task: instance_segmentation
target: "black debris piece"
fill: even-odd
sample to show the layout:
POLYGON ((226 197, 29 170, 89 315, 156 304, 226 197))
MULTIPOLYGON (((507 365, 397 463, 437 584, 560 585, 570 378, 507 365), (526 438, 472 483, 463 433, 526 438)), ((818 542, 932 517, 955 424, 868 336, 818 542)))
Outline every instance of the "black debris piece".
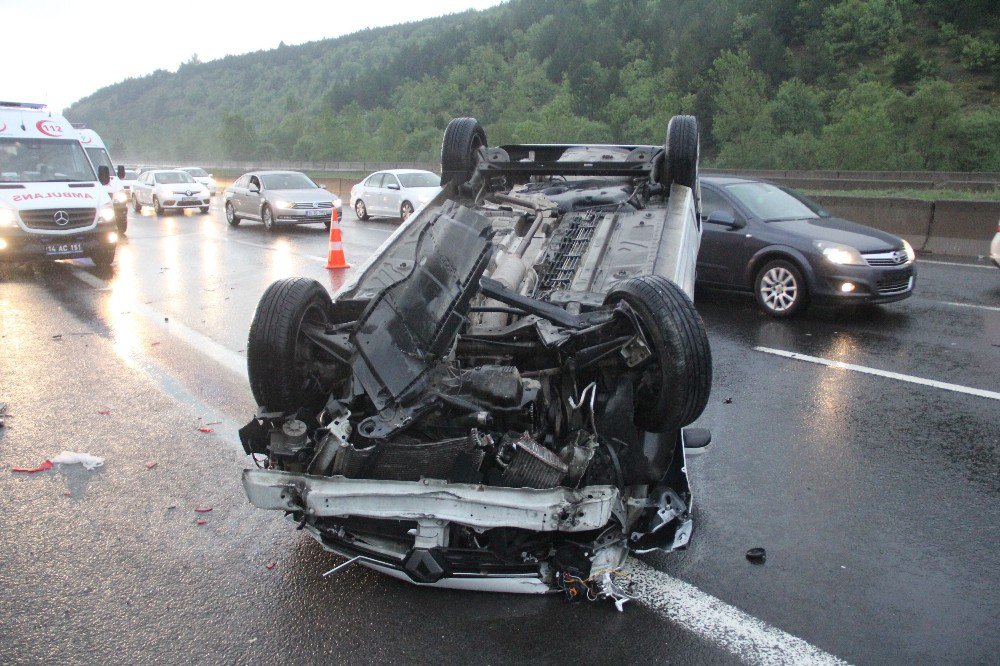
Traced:
POLYGON ((766 552, 764 548, 760 547, 750 548, 746 553, 746 559, 754 564, 763 564, 766 559, 766 552))

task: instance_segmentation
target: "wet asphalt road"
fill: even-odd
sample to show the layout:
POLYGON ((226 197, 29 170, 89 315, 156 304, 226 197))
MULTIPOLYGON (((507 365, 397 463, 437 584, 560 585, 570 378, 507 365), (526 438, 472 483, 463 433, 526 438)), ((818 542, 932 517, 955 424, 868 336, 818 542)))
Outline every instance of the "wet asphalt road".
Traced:
MULTIPOLYGON (((257 299, 270 281, 288 275, 313 276, 333 291, 348 274, 325 271, 326 231, 320 226, 283 228, 269 236, 254 222, 230 229, 215 206, 209 216, 134 216, 112 273, 102 275, 87 260, 62 262, 46 271, 0 267, 0 397, 12 415, 0 435, 0 663, 256 663, 260 662, 625 663, 719 663, 779 659, 780 655, 736 649, 717 634, 693 632, 646 604, 635 604, 618 614, 610 604, 565 604, 561 599, 437 591, 405 585, 358 567, 326 581, 319 576, 338 561, 275 514, 252 510, 242 494, 239 471, 249 464, 234 434, 255 409, 242 368, 247 330, 257 299), (36 475, 12 474, 12 466, 33 466, 63 450, 88 451, 108 460, 97 472, 62 466, 36 475)), ((994 663, 1000 648, 1000 400, 774 356, 755 347, 791 351, 971 388, 1000 391, 1000 270, 921 262, 917 296, 897 304, 849 313, 817 309, 792 322, 774 322, 756 311, 749 296, 700 292, 697 304, 710 332, 715 364, 714 395, 698 424, 713 430, 714 445, 688 462, 696 497, 697 531, 687 552, 645 559, 648 564, 830 654, 855 663, 994 663), (755 545, 768 549, 766 565, 749 565, 743 553, 755 545)), ((393 231, 393 221, 358 223, 349 212, 342 227, 349 261, 357 266, 393 231)))

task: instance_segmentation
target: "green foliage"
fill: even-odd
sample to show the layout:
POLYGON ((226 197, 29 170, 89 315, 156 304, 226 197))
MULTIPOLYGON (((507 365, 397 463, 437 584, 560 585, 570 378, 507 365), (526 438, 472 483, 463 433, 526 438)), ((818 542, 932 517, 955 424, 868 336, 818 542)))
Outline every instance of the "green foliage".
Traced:
POLYGON ((670 116, 688 112, 699 116, 703 157, 718 166, 799 169, 1000 169, 1000 54, 997 47, 1000 24, 993 0, 710 0, 512 0, 497 7, 358 33, 344 37, 203 62, 194 55, 173 74, 161 70, 99 90, 65 111, 72 120, 90 124, 117 148, 116 157, 139 161, 286 160, 315 161, 435 161, 439 155, 442 130, 453 116, 475 116, 485 125, 491 143, 580 141, 661 145, 670 116))

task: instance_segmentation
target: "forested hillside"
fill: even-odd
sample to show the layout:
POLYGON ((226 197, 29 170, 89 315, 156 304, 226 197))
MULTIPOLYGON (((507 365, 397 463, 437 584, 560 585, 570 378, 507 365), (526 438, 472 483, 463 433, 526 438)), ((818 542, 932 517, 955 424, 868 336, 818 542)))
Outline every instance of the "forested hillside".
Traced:
POLYGON ((996 0, 514 0, 499 7, 201 63, 194 57, 173 73, 162 71, 104 88, 66 109, 68 118, 97 128, 117 154, 145 160, 278 159, 313 160, 435 160, 439 154, 442 130, 452 116, 475 115, 485 125, 491 143, 557 141, 662 143, 667 119, 675 113, 696 113, 702 124, 703 155, 715 166, 770 168, 1000 170, 1000 12, 996 0))

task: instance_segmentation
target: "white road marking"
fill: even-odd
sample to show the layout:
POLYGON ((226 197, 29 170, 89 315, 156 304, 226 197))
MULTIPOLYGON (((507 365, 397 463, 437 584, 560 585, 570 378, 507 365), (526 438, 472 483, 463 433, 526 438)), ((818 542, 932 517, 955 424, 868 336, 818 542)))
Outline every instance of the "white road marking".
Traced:
MULTIPOLYGON (((129 305, 130 310, 139 314, 162 330, 186 343, 196 350, 202 353, 243 379, 247 378, 246 358, 224 347, 208 337, 187 326, 176 319, 170 320, 168 316, 140 302, 136 301, 129 305)), ((76 278, 94 288, 103 291, 111 288, 107 282, 76 267, 70 267, 71 272, 76 278)))
POLYGON ((957 262, 953 262, 923 259, 918 257, 917 264, 931 264, 952 266, 970 268, 997 270, 998 269, 994 266, 983 264, 970 264, 957 262))
MULTIPOLYGON (((270 251, 275 251, 279 250, 275 246, 262 244, 244 240, 226 237, 220 237, 208 236, 211 238, 240 244, 270 251)), ((327 263, 327 258, 309 254, 300 253, 293 250, 287 250, 288 254, 305 258, 323 263, 327 263)))
POLYGON ((639 602, 670 622, 681 627, 718 646, 747 663, 754 664, 845 664, 848 663, 796 637, 766 623, 700 590, 696 587, 655 569, 631 557, 625 567, 625 572, 634 583, 639 602))
POLYGON ((995 311, 1000 312, 1000 307, 988 306, 979 304, 965 303, 953 302, 939 301, 935 301, 943 304, 951 306, 982 309, 990 311, 995 311))
POLYGON ((1000 400, 1000 393, 986 390, 969 387, 882 370, 798 353, 758 346, 753 348, 757 351, 840 369, 844 369, 898 380, 996 400, 1000 400))

